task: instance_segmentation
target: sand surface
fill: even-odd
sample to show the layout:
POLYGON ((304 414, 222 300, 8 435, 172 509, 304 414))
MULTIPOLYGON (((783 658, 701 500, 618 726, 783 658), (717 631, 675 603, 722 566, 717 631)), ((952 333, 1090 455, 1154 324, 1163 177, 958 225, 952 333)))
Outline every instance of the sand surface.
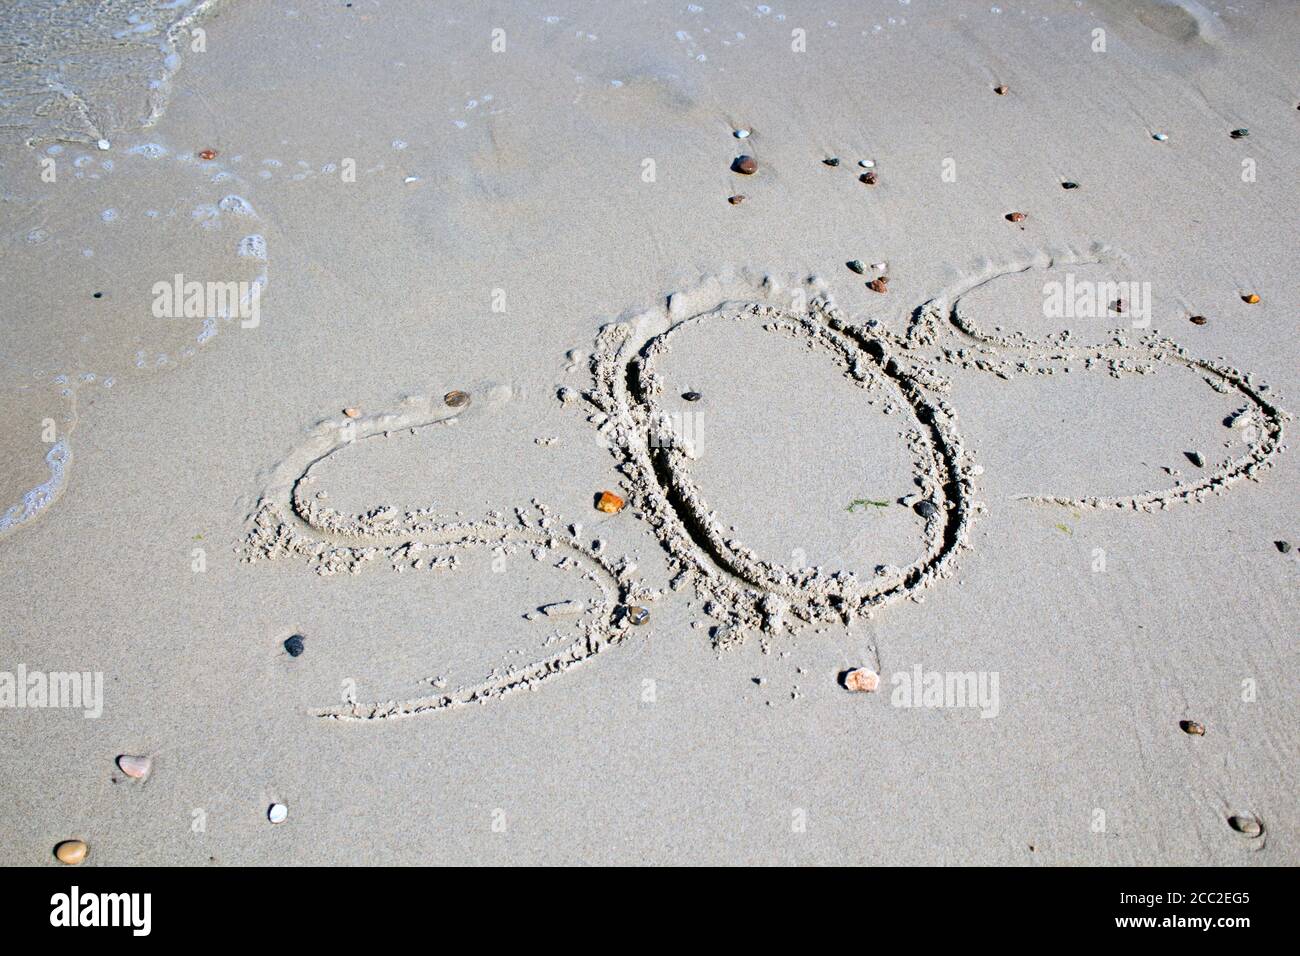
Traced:
POLYGON ((121 2, 70 25, 37 16, 59 5, 34 1, 0 15, 0 391, 0 574, 8 593, 0 642, 0 863, 47 864, 59 840, 86 840, 91 864, 493 863, 1292 864, 1300 862, 1297 562, 1299 466, 1290 442, 1300 385, 1296 346, 1300 12, 1289 2, 816 2, 347 4, 121 2), (4 674, 102 673, 102 712, 6 704, 4 674), (260 311, 157 315, 158 285, 179 276, 256 295, 260 311), (973 674, 986 699, 909 707, 901 692, 916 676, 973 674), (1070 284, 1107 300, 1064 315, 1045 308, 1048 291, 1070 284), (876 693, 849 693, 840 675, 863 666, 882 675, 876 693), (152 756, 148 778, 130 780, 113 763, 121 753, 152 756), (617 515, 592 506, 603 489, 629 500, 617 515), (1233 831, 1247 812, 1264 825, 1258 837, 1233 831), (730 170, 739 155, 758 160, 753 176, 730 170))

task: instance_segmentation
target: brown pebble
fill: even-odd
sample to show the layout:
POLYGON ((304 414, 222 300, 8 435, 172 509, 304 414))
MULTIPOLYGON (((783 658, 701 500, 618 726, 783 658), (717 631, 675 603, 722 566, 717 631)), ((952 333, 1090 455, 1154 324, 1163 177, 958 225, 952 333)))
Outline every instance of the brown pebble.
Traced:
POLYGON ((199 158, 205 161, 211 161, 218 155, 218 151, 209 148, 203 150, 198 153, 199 158))
POLYGON ((1242 296, 1243 301, 1248 304, 1256 304, 1260 302, 1260 295, 1253 293, 1249 293, 1242 296))
POLYGON ((737 194, 738 195, 733 195, 728 198, 728 202, 732 205, 738 205, 746 199, 745 195, 737 194))
POLYGON ((876 292, 882 294, 887 292, 888 276, 881 276, 866 283, 867 287, 876 292))
POLYGON ((350 419, 354 419, 360 417, 361 413, 359 409, 352 407, 343 409, 343 414, 350 419))
POLYGON ((870 693, 876 691, 879 685, 879 675, 867 668, 856 668, 845 672, 843 679, 845 688, 851 692, 870 693))
POLYGON ((875 185, 878 181, 877 174, 873 171, 867 171, 859 177, 859 181, 867 185, 875 185))
POLYGON ((67 865, 79 865, 85 860, 88 853, 88 848, 86 843, 80 840, 68 840, 60 843, 55 847, 54 854, 59 861, 67 865))
POLYGON ((745 175, 752 175, 757 171, 758 167, 757 161, 754 157, 747 155, 741 155, 734 160, 731 169, 736 172, 745 175))
POLYGON ((993 90, 997 95, 1001 96, 1005 95, 1009 92, 1009 88, 1005 85, 999 85, 993 88, 993 90))
POLYGON ((1205 726, 1196 721, 1190 720, 1182 720, 1178 723, 1180 728, 1185 734, 1196 736, 1204 736, 1206 732, 1205 726))
POLYGON ((454 390, 445 394, 444 398, 444 402, 448 407, 455 408, 461 408, 470 404, 471 399, 469 394, 463 391, 458 390, 454 390))
POLYGON ((1190 317, 1189 321, 1194 324, 1200 326, 1205 325, 1208 320, 1205 316, 1195 315, 1190 317))
POLYGON ((600 511, 610 514, 616 514, 624 507, 625 501, 621 496, 609 491, 602 491, 597 499, 595 507, 600 511))
POLYGON ((1018 211, 1006 214, 1005 218, 1011 222, 1021 222, 1027 218, 1027 214, 1018 211))

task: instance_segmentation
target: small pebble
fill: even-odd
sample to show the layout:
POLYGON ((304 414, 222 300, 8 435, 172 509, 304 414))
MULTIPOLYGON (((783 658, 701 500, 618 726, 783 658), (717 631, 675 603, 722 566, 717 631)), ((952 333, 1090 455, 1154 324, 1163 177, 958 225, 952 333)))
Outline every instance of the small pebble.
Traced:
POLYGON ((877 174, 873 171, 869 171, 864 173, 859 177, 859 181, 867 185, 873 185, 877 184, 878 180, 877 174))
POLYGON ((1253 813, 1243 812, 1228 817, 1228 825, 1235 831, 1253 839, 1262 835, 1264 828, 1262 822, 1253 813))
POLYGON ((628 620, 634 625, 640 626, 648 622, 650 615, 649 610, 642 606, 629 606, 627 613, 628 620))
POLYGON ((1196 736, 1204 736, 1206 731, 1204 725, 1196 721, 1190 720, 1180 720, 1179 725, 1180 729, 1186 734, 1196 736))
POLYGON ((80 840, 68 840, 60 843, 55 847, 54 854, 59 861, 67 865, 78 865, 84 861, 88 853, 88 848, 86 843, 80 840))
POLYGON ((558 389, 556 394, 559 401, 566 404, 575 400, 578 396, 577 392, 573 389, 567 386, 563 386, 558 389))
POLYGON ((846 265, 850 270, 860 275, 865 273, 866 268, 862 261, 857 259, 846 262, 846 265))
POLYGON ((616 514, 624 507, 625 501, 621 496, 609 491, 602 491, 596 503, 597 510, 610 514, 616 514))
POLYGON ((1208 320, 1205 316, 1195 315, 1190 317, 1189 321, 1193 324, 1200 326, 1202 326, 1206 324, 1208 320))
POLYGON ((282 643, 285 650, 290 656, 295 658, 301 655, 305 649, 304 637, 295 634, 288 638, 282 643))
POLYGON ((273 803, 269 808, 267 814, 268 820, 273 824, 278 824, 282 823, 287 819, 288 809, 285 805, 278 803, 273 803))
POLYGON ((1006 85, 997 85, 993 90, 997 95, 1001 96, 1006 95, 1009 90, 1006 85))
POLYGON ((350 419, 358 418, 361 414, 360 410, 356 408, 351 407, 343 409, 343 414, 350 419))
POLYGON ((1190 452, 1185 452, 1185 455, 1190 462, 1197 467, 1202 469, 1204 466, 1204 459, 1200 452, 1192 451, 1190 452))
POLYGON ((211 161, 219 154, 216 150, 208 148, 201 150, 198 154, 199 158, 205 161, 211 161))
POLYGON ((840 164, 840 159, 837 157, 828 157, 823 160, 824 164, 830 167, 838 167, 840 164))
POLYGON ((1291 552, 1293 546, 1288 542, 1283 540, 1275 541, 1275 545, 1280 553, 1287 554, 1291 552))
POLYGON ((843 679, 845 688, 851 692, 870 693, 876 691, 879 685, 879 675, 867 668, 856 668, 845 672, 843 679))
POLYGON ((148 775, 151 769, 151 759, 146 756, 128 755, 124 754, 117 757, 116 763, 123 773, 134 779, 142 779, 148 775))
POLYGON ((99 139, 96 144, 98 149, 107 151, 111 145, 108 139, 99 139))
POLYGON ((1160 142, 1164 142, 1168 140, 1168 135, 1162 132, 1153 134, 1153 139, 1160 142))
POLYGON ((757 161, 753 156, 743 155, 738 157, 733 161, 732 170, 743 175, 752 175, 757 171, 758 167, 757 161))
POLYGON ((924 500, 913 506, 916 513, 926 519, 930 519, 936 516, 940 512, 935 504, 928 500, 924 500))
POLYGON ((872 269, 878 271, 883 271, 887 269, 887 262, 882 261, 880 262, 870 264, 872 269))
POLYGON ((1079 188, 1079 183, 1072 181, 1065 181, 1061 184, 1063 189, 1069 190, 1073 190, 1079 188))
POLYGON ((1230 134, 1231 138, 1236 139, 1246 138, 1249 134, 1248 128, 1239 128, 1231 131, 1230 134))
POLYGON ((730 205, 739 205, 745 200, 746 196, 742 194, 736 194, 727 198, 730 205))
POLYGON ((700 401, 702 397, 701 393, 694 391, 690 391, 683 393, 681 397, 688 402, 696 402, 700 401))
POLYGON ((865 283, 872 291, 883 294, 887 292, 888 277, 882 276, 865 283))
POLYGON ((448 407, 457 408, 461 408, 469 405, 471 400, 470 395, 464 391, 454 390, 447 393, 444 397, 444 402, 448 407))
POLYGON ((1028 216, 1022 212, 1017 211, 1006 214, 1005 218, 1009 221, 1014 223, 1024 221, 1028 216))
POLYGON ((746 129, 738 129, 733 132, 734 137, 738 139, 743 139, 748 138, 750 134, 750 130, 746 129))
POLYGON ((1256 304, 1260 302, 1260 295, 1253 293, 1249 293, 1241 296, 1243 301, 1248 304, 1256 304))
POLYGON ((876 165, 874 159, 863 159, 858 161, 859 166, 865 169, 873 169, 876 165))

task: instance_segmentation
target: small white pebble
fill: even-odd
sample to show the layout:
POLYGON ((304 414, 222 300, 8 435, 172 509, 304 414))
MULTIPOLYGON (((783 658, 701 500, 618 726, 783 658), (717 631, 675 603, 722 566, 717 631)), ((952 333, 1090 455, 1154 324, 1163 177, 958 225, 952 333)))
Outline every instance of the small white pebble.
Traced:
POLYGON ((870 169, 875 167, 875 162, 871 159, 861 159, 858 164, 860 167, 870 169))
POLYGON ((734 136, 739 139, 745 139, 750 135, 750 131, 747 129, 738 129, 734 131, 734 136))
POLYGON ((273 824, 279 824, 284 822, 287 818, 288 810, 285 805, 278 803, 273 803, 270 807, 267 814, 269 821, 273 824))
POLYGON ((110 149, 111 143, 106 139, 99 139, 96 144, 98 149, 106 151, 110 149))

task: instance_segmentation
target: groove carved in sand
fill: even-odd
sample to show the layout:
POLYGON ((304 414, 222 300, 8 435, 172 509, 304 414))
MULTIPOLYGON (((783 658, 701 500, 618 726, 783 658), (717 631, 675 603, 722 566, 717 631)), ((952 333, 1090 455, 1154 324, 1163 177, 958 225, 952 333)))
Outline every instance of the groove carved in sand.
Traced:
POLYGON ((760 286, 705 289, 694 305, 713 297, 711 310, 671 301, 663 312, 608 326, 601 331, 593 360, 594 388, 586 395, 609 448, 618 457, 631 489, 633 506, 651 525, 672 561, 674 590, 689 580, 705 600, 705 611, 719 622, 712 632, 719 647, 740 641, 749 632, 793 632, 813 623, 848 623, 894 601, 909 597, 950 572, 955 554, 964 545, 974 510, 970 472, 951 410, 922 386, 931 370, 893 354, 877 339, 859 339, 815 281, 795 292, 792 307, 781 304, 780 288, 770 277, 760 286), (692 448, 675 434, 661 403, 664 385, 656 367, 682 329, 722 321, 754 322, 770 333, 788 335, 837 363, 846 380, 888 411, 904 410, 912 419, 899 436, 911 453, 921 496, 937 507, 925 523, 924 553, 906 568, 879 567, 874 577, 843 570, 789 568, 763 559, 724 528, 691 477, 692 448))
POLYGON ((505 398, 508 389, 478 395, 470 409, 451 410, 435 399, 408 399, 399 409, 353 420, 342 417, 321 422, 293 452, 270 472, 262 495, 249 518, 242 552, 247 561, 288 557, 304 558, 319 574, 358 573, 369 563, 382 560, 395 570, 455 572, 461 552, 473 548, 489 548, 503 555, 527 549, 534 558, 597 585, 601 599, 587 603, 574 625, 577 636, 559 650, 529 664, 494 670, 482 681, 450 691, 368 704, 350 702, 313 711, 316 716, 340 720, 389 719, 442 711, 472 703, 483 703, 519 690, 528 690, 624 641, 632 632, 624 614, 627 603, 652 600, 635 579, 635 566, 626 559, 611 559, 563 528, 559 519, 537 500, 506 513, 494 512, 470 522, 429 509, 400 513, 394 508, 378 507, 364 514, 345 514, 324 506, 316 496, 314 469, 325 460, 358 442, 378 440, 400 431, 415 434, 474 417, 505 398))
POLYGON ((904 337, 889 336, 900 349, 919 354, 938 348, 938 362, 986 372, 1007 380, 1017 374, 1045 375, 1072 369, 1101 372, 1116 378, 1131 374, 1150 374, 1163 367, 1196 373, 1215 392, 1239 395, 1242 405, 1224 424, 1236 429, 1246 445, 1246 452, 1210 470, 1198 480, 1129 495, 1072 497, 1044 492, 1018 496, 1021 500, 1081 508, 1108 508, 1153 511, 1219 494, 1241 479, 1256 479, 1283 449, 1283 423, 1289 416, 1270 399, 1267 386, 1254 383, 1251 376, 1225 364, 1191 356, 1184 347, 1168 338, 1130 328, 1114 330, 1105 344, 1075 345, 1069 330, 1037 340, 1018 333, 994 333, 979 327, 962 300, 975 289, 1036 267, 1046 272, 1062 267, 1115 263, 1116 255, 1100 249, 1090 256, 1047 258, 1006 267, 991 267, 918 307, 904 337))

